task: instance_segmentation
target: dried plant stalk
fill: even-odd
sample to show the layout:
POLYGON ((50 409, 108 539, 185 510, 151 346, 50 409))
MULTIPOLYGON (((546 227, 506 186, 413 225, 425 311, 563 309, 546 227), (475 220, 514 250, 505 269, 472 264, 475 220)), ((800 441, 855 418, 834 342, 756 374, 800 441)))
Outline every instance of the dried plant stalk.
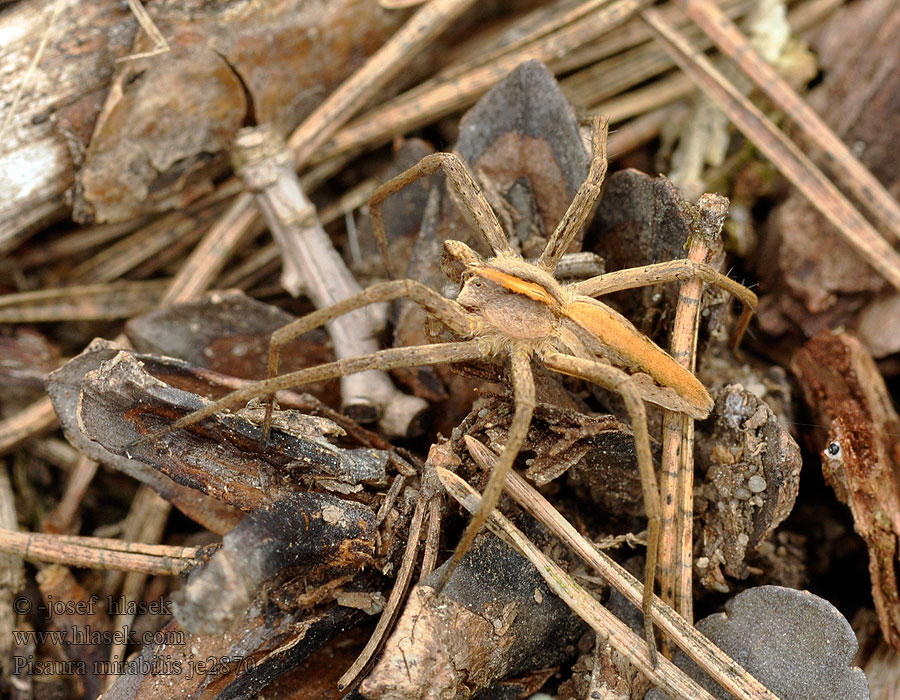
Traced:
MULTIPOLYGON (((493 510, 487 521, 488 527, 498 535, 517 549, 534 564, 551 589, 564 600, 569 607, 592 627, 599 638, 609 642, 615 649, 646 675, 655 684, 677 700, 714 700, 711 695, 665 657, 658 657, 658 663, 654 664, 647 643, 599 603, 546 555, 498 511, 493 510)), ((462 505, 472 513, 477 513, 481 499, 477 492, 456 475, 445 469, 437 467, 438 476, 446 490, 462 505)))
POLYGON ((18 555, 28 560, 57 563, 71 566, 139 572, 148 574, 179 575, 187 572, 198 563, 199 548, 152 545, 100 538, 61 536, 22 532, 0 529, 0 551, 18 555))
MULTIPOLYGON (((677 610, 689 622, 693 621, 692 602, 693 442, 693 422, 688 416, 667 411, 663 418, 661 474, 660 483, 663 508, 662 537, 660 548, 660 576, 661 598, 677 610)), ((695 367, 697 335, 703 280, 693 279, 682 283, 671 336, 670 354, 692 373, 695 367)), ((705 263, 711 243, 718 239, 725 221, 729 203, 725 196, 706 193, 692 209, 692 234, 687 258, 699 263, 705 263)))
POLYGON ((706 57, 697 53, 686 39, 654 7, 644 11, 643 18, 656 37, 671 54, 676 62, 730 118, 740 130, 744 133, 838 230, 855 250, 896 289, 900 290, 900 256, 857 211, 853 206, 796 145, 792 142, 756 107, 725 79, 706 57))
POLYGON ((894 198, 863 164, 855 157, 844 143, 756 50, 737 27, 714 3, 707 0, 684 0, 682 6, 685 12, 723 52, 730 56, 747 76, 788 116, 810 143, 821 150, 833 176, 869 209, 883 231, 889 234, 895 241, 900 240, 900 206, 894 198))

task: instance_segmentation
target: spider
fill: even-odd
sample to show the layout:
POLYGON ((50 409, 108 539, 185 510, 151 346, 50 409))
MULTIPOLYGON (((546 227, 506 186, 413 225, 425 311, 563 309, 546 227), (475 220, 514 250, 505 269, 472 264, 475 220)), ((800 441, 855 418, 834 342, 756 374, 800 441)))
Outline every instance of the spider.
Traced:
MULTIPOLYGON (((379 206, 386 198, 416 180, 443 169, 464 213, 468 213, 493 255, 486 260, 461 241, 448 240, 443 244, 442 271, 462 287, 455 299, 447 298, 417 280, 403 279, 378 283, 328 308, 317 310, 276 331, 271 338, 267 379, 250 384, 182 418, 145 440, 151 440, 251 399, 266 396, 264 439, 268 438, 274 392, 366 370, 505 359, 516 405, 506 441, 483 493, 479 512, 470 520, 434 592, 438 594, 500 498, 503 483, 527 435, 537 400, 531 366, 536 361, 556 372, 600 385, 621 395, 631 419, 648 527, 648 539, 643 606, 646 614, 652 600, 660 526, 660 501, 652 459, 644 400, 698 419, 706 418, 714 402, 697 378, 638 330, 622 315, 592 297, 612 292, 696 277, 725 289, 743 302, 744 310, 735 335, 738 341, 757 303, 755 294, 707 265, 684 259, 621 270, 563 286, 552 274, 598 198, 607 167, 606 153, 607 119, 593 119, 592 124, 592 159, 587 176, 537 261, 527 261, 513 251, 497 217, 461 159, 454 153, 434 153, 375 190, 369 203, 374 232, 388 264, 386 236, 379 206), (372 303, 402 299, 412 300, 459 339, 454 341, 387 349, 277 376, 280 347, 286 342, 339 316, 372 303)), ((649 613, 644 615, 648 643, 655 649, 649 613)))

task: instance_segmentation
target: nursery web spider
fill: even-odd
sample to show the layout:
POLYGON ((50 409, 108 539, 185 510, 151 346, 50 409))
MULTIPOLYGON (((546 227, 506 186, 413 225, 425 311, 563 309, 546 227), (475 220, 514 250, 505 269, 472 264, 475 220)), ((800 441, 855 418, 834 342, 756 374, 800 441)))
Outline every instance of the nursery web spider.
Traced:
MULTIPOLYGON (((513 251, 498 219, 462 161, 454 153, 436 153, 381 186, 370 198, 370 210, 375 234, 384 254, 386 241, 380 209, 382 201, 405 186, 442 168, 462 210, 468 213, 494 256, 485 260, 463 242, 445 241, 441 269, 462 288, 454 301, 415 280, 405 279, 379 283, 330 307, 313 312, 276 331, 271 338, 268 380, 255 382, 180 419, 147 440, 194 423, 221 410, 260 396, 268 397, 264 433, 268 439, 274 391, 362 371, 505 358, 513 390, 515 408, 506 443, 485 488, 478 513, 471 519, 443 575, 438 591, 467 550, 501 495, 502 485, 526 437, 537 401, 531 366, 534 360, 557 372, 594 383, 621 394, 631 419, 648 523, 648 544, 644 598, 644 612, 649 610, 653 592, 660 524, 660 502, 650 446, 644 400, 701 420, 708 415, 714 403, 701 382, 617 312, 591 297, 617 291, 696 277, 725 289, 743 302, 744 311, 735 336, 738 341, 756 304, 756 295, 707 265, 684 259, 617 271, 564 286, 552 274, 597 200, 606 171, 606 120, 595 119, 592 125, 593 153, 588 175, 536 263, 525 260, 513 251), (462 340, 388 349, 278 376, 279 350, 284 343, 353 309, 407 297, 462 340)), ((649 615, 645 615, 648 641, 655 651, 649 615)))

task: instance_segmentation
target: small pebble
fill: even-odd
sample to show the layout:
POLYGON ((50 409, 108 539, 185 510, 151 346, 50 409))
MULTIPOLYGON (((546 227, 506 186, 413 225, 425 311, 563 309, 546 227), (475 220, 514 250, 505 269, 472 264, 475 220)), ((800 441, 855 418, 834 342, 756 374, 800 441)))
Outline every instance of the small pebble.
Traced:
POLYGON ((766 490, 767 485, 765 479, 758 475, 754 475, 749 478, 747 485, 751 492, 756 493, 760 493, 766 490))

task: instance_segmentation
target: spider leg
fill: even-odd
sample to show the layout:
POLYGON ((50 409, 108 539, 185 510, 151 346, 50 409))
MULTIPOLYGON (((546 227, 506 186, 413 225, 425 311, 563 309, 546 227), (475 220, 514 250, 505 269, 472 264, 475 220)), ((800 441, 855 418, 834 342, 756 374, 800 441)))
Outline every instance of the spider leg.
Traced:
POLYGON ((592 126, 592 158, 587 177, 578 190, 572 202, 551 236, 538 262, 549 271, 553 271, 583 225, 599 196, 607 169, 606 145, 608 130, 608 117, 596 117, 591 120, 592 126))
POLYGON ((698 278, 710 284, 720 287, 740 300, 743 304, 742 313, 732 337, 732 348, 737 347, 757 306, 758 300, 756 294, 737 282, 720 273, 709 265, 684 258, 611 272, 576 283, 571 288, 578 294, 590 297, 594 297, 614 292, 657 284, 698 278))
MULTIPOLYGON (((342 315, 373 303, 385 302, 400 298, 408 298, 442 321, 446 326, 459 335, 466 336, 470 331, 467 319, 467 312, 457 303, 444 297, 429 287, 415 280, 394 280, 373 285, 357 294, 306 315, 275 331, 270 338, 267 376, 270 380, 278 374, 281 347, 289 341, 342 315)), ((267 441, 270 431, 274 394, 268 394, 264 399, 266 409, 263 430, 263 442, 267 441)))
POLYGON ((630 376, 622 370, 611 365, 554 352, 549 352, 542 355, 543 364, 552 370, 597 384, 620 394, 623 398, 632 423, 639 472, 641 479, 644 504, 648 522, 648 539, 645 572, 644 591, 642 604, 645 634, 655 666, 657 656, 655 640, 650 612, 653 596, 660 534, 661 510, 659 491, 651 452, 645 407, 638 390, 630 376))
POLYGON ((462 159, 456 153, 436 153, 424 157, 419 163, 381 185, 370 197, 369 208, 374 234, 390 276, 394 277, 393 266, 390 259, 381 209, 381 204, 387 197, 420 178, 429 176, 442 167, 449 182, 457 196, 456 200, 457 206, 462 205, 472 218, 483 238, 496 256, 502 253, 514 254, 499 221, 462 159))
POLYGON ((505 480, 527 436, 536 402, 535 390, 529 355, 523 352, 513 351, 510 356, 510 371, 514 392, 515 410, 505 444, 483 492, 478 510, 468 524, 448 564, 435 587, 435 595, 440 594, 458 564, 469 549, 473 541, 499 500, 505 480))
POLYGON ((282 390, 372 369, 385 371, 403 367, 471 361, 484 358, 484 353, 477 340, 385 349, 371 354, 340 360, 251 383, 195 411, 180 418, 160 431, 140 439, 135 444, 154 441, 175 430, 189 426, 220 411, 262 396, 282 390))

